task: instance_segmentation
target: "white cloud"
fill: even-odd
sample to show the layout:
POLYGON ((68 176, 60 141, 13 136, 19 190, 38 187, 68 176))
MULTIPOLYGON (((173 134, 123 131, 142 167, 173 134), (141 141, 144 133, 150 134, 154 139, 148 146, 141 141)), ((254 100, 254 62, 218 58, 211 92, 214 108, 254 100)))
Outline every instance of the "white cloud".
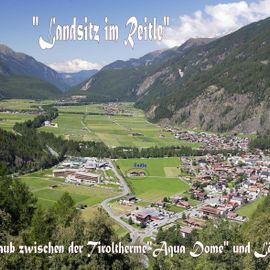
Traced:
POLYGON ((72 59, 74 60, 69 60, 64 62, 48 64, 48 66, 55 70, 59 72, 64 72, 71 73, 78 72, 82 70, 88 70, 97 69, 101 69, 102 66, 101 65, 97 63, 93 63, 85 60, 79 59, 72 59))
POLYGON ((184 15, 179 17, 179 23, 180 24, 165 28, 165 36, 162 43, 168 47, 172 47, 180 45, 190 38, 207 37, 217 37, 234 31, 247 24, 270 16, 270 0, 259 0, 261 1, 248 3, 246 1, 234 2, 230 3, 205 6, 203 11, 197 10, 192 16, 184 15))

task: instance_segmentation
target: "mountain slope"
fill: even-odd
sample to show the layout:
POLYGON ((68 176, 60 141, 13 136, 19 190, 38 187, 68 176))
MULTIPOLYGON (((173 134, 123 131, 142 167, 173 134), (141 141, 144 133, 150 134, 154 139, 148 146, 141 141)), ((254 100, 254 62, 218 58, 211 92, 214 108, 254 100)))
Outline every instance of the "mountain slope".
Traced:
POLYGON ((34 99, 51 99, 60 97, 61 93, 58 88, 51 84, 42 80, 30 77, 24 76, 20 76, 16 75, 6 76, 0 75, 0 98, 19 98, 26 99, 24 98, 34 99))
POLYGON ((269 115, 270 75, 269 57, 270 53, 270 18, 249 25, 229 35, 207 44, 193 49, 181 56, 165 64, 169 74, 159 78, 151 87, 147 95, 138 101, 137 106, 147 111, 149 117, 157 121, 165 118, 176 124, 190 128, 191 127, 223 131, 231 130, 245 132, 253 132, 257 130, 270 129, 269 115), (169 76, 177 76, 177 70, 181 69, 184 74, 173 81, 169 80, 169 76))
POLYGON ((159 72, 157 69, 164 63, 170 59, 183 54, 187 50, 200 45, 201 44, 205 44, 211 41, 213 39, 200 39, 196 40, 191 40, 181 46, 182 47, 149 53, 138 59, 131 59, 127 61, 116 61, 104 67, 95 75, 73 89, 69 94, 85 95, 89 97, 89 100, 96 100, 127 101, 135 101, 144 93, 146 89, 150 87, 158 77, 164 73, 164 71, 159 72))
POLYGON ((26 99, 24 98, 31 99, 51 99, 55 98, 60 97, 61 93, 60 90, 51 84, 42 80, 37 79, 32 77, 15 75, 7 76, 0 75, 0 98, 19 98, 26 99))
POLYGON ((42 80, 49 82, 57 87, 62 90, 67 90, 68 86, 57 72, 45 65, 37 61, 32 57, 22 53, 18 53, 14 51, 8 47, 0 44, 0 74, 7 76, 11 75, 30 76, 42 80))

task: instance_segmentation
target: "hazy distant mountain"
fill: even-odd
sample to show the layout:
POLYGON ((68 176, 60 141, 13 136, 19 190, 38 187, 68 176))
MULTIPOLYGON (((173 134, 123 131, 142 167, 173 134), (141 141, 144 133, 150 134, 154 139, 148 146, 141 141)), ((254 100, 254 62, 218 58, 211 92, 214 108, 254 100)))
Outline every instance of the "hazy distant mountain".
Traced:
POLYGON ((67 90, 68 86, 62 78, 56 71, 45 65, 35 60, 34 58, 23 53, 18 53, 14 51, 8 47, 0 44, 0 74, 7 76, 8 75, 12 75, 29 76, 34 77, 38 79, 44 80, 54 85, 62 90, 67 90))
POLYGON ((92 76, 98 72, 98 70, 94 70, 96 69, 92 70, 84 70, 74 73, 59 73, 59 74, 67 86, 71 87, 75 86, 81 83, 87 79, 91 78, 92 76))

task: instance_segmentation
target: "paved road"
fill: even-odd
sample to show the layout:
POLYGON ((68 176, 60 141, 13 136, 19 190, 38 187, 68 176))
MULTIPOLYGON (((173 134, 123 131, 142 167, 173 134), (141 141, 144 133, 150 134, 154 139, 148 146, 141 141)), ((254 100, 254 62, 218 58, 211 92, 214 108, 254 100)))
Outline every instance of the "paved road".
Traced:
POLYGON ((122 193, 116 196, 108 198, 101 203, 101 206, 104 208, 111 218, 124 227, 129 231, 132 239, 133 244, 136 240, 137 240, 139 235, 138 233, 138 229, 130 225, 122 220, 121 219, 120 217, 115 215, 112 210, 109 204, 111 201, 122 197, 130 193, 130 190, 127 184, 123 178, 118 172, 111 161, 112 160, 107 160, 110 164, 114 173, 119 180, 120 183, 123 189, 122 193))

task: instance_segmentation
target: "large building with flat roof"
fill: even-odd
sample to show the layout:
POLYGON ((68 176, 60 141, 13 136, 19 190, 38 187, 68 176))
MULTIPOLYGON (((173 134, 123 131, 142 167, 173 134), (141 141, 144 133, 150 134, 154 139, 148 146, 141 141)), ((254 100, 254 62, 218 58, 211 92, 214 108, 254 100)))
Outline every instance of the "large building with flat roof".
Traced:
POLYGON ((67 168, 65 169, 59 169, 53 170, 53 176, 56 177, 64 177, 64 178, 68 176, 77 172, 79 170, 75 169, 67 168))
POLYGON ((71 183, 87 185, 98 184, 101 182, 101 176, 98 174, 91 173, 87 172, 80 172, 78 171, 73 174, 67 176, 66 178, 66 182, 70 182, 71 183))
POLYGON ((65 178, 65 181, 70 183, 79 184, 90 185, 95 184, 99 184, 101 181, 101 175, 80 170, 76 169, 73 169, 68 168, 64 169, 57 169, 53 171, 53 176, 57 177, 61 177, 65 178))

